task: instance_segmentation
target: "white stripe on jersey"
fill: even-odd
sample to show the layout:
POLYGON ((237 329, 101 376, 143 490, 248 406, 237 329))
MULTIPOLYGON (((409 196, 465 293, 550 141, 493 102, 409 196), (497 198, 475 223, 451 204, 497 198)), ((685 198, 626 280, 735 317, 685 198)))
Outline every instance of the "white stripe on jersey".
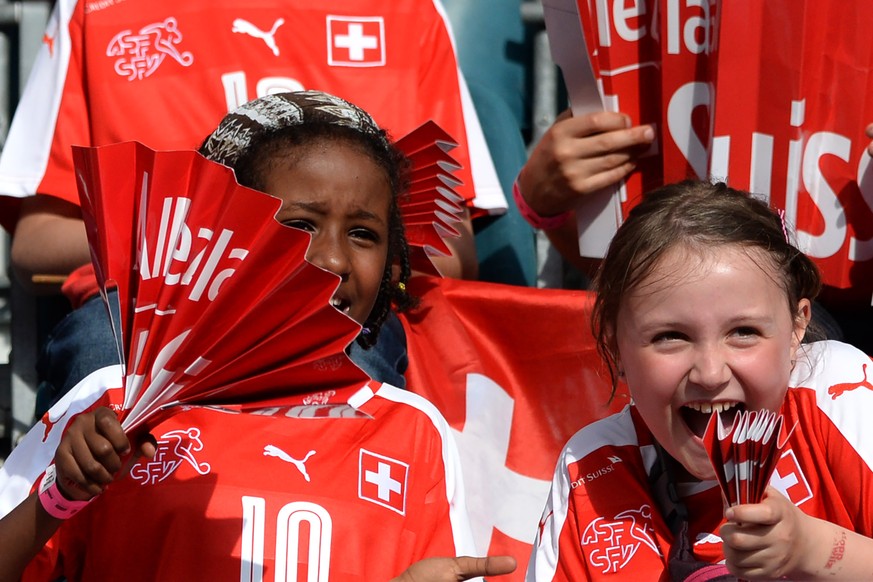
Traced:
MULTIPOLYGON (((472 186, 474 195, 472 202, 473 207, 488 211, 492 215, 505 213, 508 207, 507 199, 504 193, 471 96, 462 71, 458 68, 458 77, 471 172, 473 182, 472 186)), ((439 0, 433 0, 434 7, 442 18, 451 41, 457 61, 458 55, 457 47, 449 18, 439 0)))
POLYGON ((531 581, 537 580, 544 581, 553 580, 559 559, 560 535, 567 517, 571 492, 571 484, 567 467, 585 457, 603 446, 639 446, 630 411, 630 405, 623 408, 620 412, 590 424, 574 434, 565 446, 559 458, 552 485, 548 500, 540 521, 540 527, 526 574, 526 580, 531 581))
MULTIPOLYGON (((457 556, 465 555, 469 556, 476 555, 472 532, 467 513, 460 458, 456 443, 446 420, 434 405, 420 395, 384 383, 376 390, 375 395, 390 401, 408 405, 424 413, 431 421, 442 438, 442 455, 446 478, 446 494, 450 509, 450 517, 457 556)), ((360 407, 374 395, 370 386, 363 388, 349 399, 349 405, 360 407)), ((377 381, 370 384, 377 385, 377 381)))
POLYGON ((33 484, 51 462, 66 426, 70 419, 92 405, 108 390, 122 387, 122 367, 116 364, 98 370, 88 375, 74 387, 45 414, 52 423, 46 439, 46 425, 42 422, 37 422, 22 439, 0 469, 0 517, 4 516, 28 496, 33 484))
POLYGON ((863 381, 873 381, 873 362, 870 357, 853 346, 835 341, 821 341, 803 345, 797 356, 797 362, 788 384, 794 389, 807 388, 815 391, 817 406, 831 421, 866 464, 869 470, 873 471, 873 432, 870 428, 873 415, 873 389, 862 386, 863 381), (849 389, 832 397, 830 388, 846 383, 849 389))

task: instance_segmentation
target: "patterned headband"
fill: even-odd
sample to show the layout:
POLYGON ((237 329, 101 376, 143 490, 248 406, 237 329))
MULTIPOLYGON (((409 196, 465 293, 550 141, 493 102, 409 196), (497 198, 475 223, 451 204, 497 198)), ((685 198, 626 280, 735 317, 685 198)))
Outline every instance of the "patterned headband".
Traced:
POLYGON ((300 91, 268 95, 249 102, 226 115, 200 148, 200 152, 209 159, 227 166, 234 166, 246 149, 258 138, 286 127, 318 122, 347 127, 365 134, 377 136, 387 150, 390 146, 387 138, 368 113, 353 104, 335 96, 319 91, 300 91))

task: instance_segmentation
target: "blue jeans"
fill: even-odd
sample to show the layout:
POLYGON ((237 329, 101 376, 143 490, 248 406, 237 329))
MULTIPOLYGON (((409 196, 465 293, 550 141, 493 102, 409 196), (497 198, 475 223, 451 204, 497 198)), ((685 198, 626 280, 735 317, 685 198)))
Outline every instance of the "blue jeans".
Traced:
MULTIPOLYGON (((36 419, 40 418, 53 404, 90 373, 105 366, 119 363, 119 357, 105 304, 100 296, 96 295, 85 302, 82 306, 66 315, 52 330, 43 344, 37 363, 38 386, 35 409, 36 419)), ((111 292, 110 299, 117 310, 117 293, 111 292)))
POLYGON ((347 350, 351 359, 373 379, 390 384, 402 389, 406 388, 406 381, 404 375, 408 366, 408 362, 405 332, 397 315, 392 311, 381 328, 376 345, 365 351, 357 342, 353 342, 347 350))

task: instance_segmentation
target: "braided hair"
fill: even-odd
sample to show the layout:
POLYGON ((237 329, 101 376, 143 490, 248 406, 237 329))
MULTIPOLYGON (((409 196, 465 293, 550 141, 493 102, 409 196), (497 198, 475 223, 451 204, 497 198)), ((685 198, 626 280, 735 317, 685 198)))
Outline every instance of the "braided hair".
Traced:
POLYGON ((354 146, 370 157, 385 173, 392 193, 388 221, 388 256, 376 301, 356 341, 366 350, 375 345, 380 331, 393 306, 401 312, 417 305, 417 299, 405 292, 411 273, 408 246, 398 200, 407 188, 409 161, 391 142, 386 132, 378 127, 367 112, 344 100, 316 90, 269 95, 250 102, 227 115, 216 130, 201 144, 200 151, 207 158, 231 167, 240 185, 264 191, 266 175, 279 164, 294 160, 295 153, 316 141, 341 142, 354 146))

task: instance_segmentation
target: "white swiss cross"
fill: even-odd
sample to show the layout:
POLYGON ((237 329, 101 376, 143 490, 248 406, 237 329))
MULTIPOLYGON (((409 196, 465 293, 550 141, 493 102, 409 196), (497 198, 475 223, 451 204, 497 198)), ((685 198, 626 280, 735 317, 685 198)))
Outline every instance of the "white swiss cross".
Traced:
POLYGON ((792 473, 784 477, 779 474, 778 471, 774 471, 770 484, 788 498, 788 491, 792 486, 797 485, 799 481, 796 475, 792 473))
POLYGON ((391 492, 400 493, 401 489, 401 485, 399 481, 392 478, 390 472, 390 467, 387 463, 378 462, 378 472, 369 471, 365 471, 365 481, 376 485, 378 491, 377 496, 384 501, 389 501, 391 492))
POLYGON ((349 17, 328 15, 327 20, 328 48, 328 65, 333 66, 370 67, 385 65, 385 33, 383 17, 349 17))
POLYGON ((783 452, 770 479, 770 484, 784 495, 792 502, 798 506, 812 498, 813 492, 792 449, 783 452))
POLYGON ((344 35, 337 35, 334 39, 335 45, 341 48, 345 48, 349 50, 349 58, 353 61, 364 61, 364 49, 374 49, 378 47, 378 38, 374 36, 364 36, 362 23, 350 23, 348 26, 348 34, 344 35))
POLYGON ((468 374, 466 388, 466 417, 463 431, 453 430, 460 454, 468 507, 475 544, 479 552, 486 553, 491 545, 493 530, 497 530, 504 535, 527 544, 533 543, 538 530, 537 526, 551 486, 551 480, 536 478, 516 472, 506 466, 514 408, 514 401, 504 388, 486 376, 478 374, 468 374))
POLYGON ((362 448, 359 454, 359 469, 358 492, 360 498, 392 510, 404 516, 409 465, 403 462, 362 448))

